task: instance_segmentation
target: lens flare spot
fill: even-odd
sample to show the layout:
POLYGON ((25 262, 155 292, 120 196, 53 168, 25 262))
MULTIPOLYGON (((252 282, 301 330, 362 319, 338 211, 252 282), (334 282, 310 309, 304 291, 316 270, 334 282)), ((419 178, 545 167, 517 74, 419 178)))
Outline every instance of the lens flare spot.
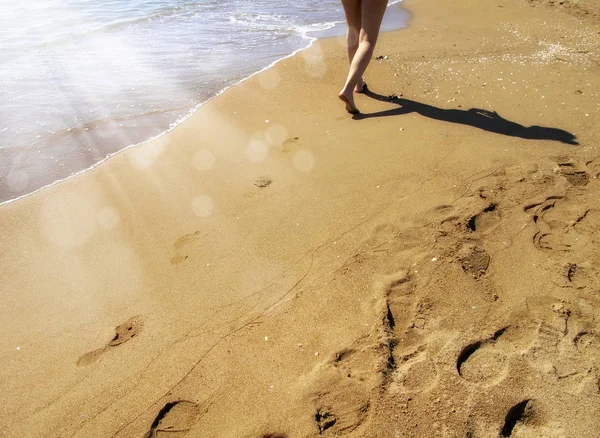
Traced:
POLYGON ((57 245, 65 247, 74 247, 82 245, 93 236, 97 228, 96 221, 96 213, 97 209, 88 198, 81 195, 65 195, 57 198, 48 197, 42 205, 39 218, 42 232, 49 241, 57 245))
POLYGON ((109 207, 105 207, 100 210, 98 214, 97 221, 99 225, 103 228, 108 229, 113 229, 118 225, 120 221, 120 217, 118 213, 115 208, 109 207))
POLYGON ((208 217, 212 215, 214 211, 214 203, 212 199, 207 195, 201 195, 193 199, 192 208, 194 212, 197 216, 204 217, 208 217))
POLYGON ((261 73, 257 76, 258 83, 263 89, 270 90, 275 89, 279 84, 281 79, 279 73, 272 68, 271 68, 261 73))
POLYGON ((159 138, 145 144, 140 145, 130 149, 129 154, 130 161, 133 167, 139 170, 143 170, 149 168, 158 158, 162 154, 163 150, 167 144, 165 140, 159 138))
POLYGON ((265 132, 265 137, 270 146, 278 146, 282 145, 284 141, 288 138, 288 132, 284 126, 280 124, 272 124, 265 132))
POLYGON ((215 163, 215 157, 213 153, 206 149, 204 149, 199 151, 194 155, 193 162, 194 167, 201 171, 206 171, 210 170, 214 167, 215 163))
POLYGON ((309 49, 302 52, 302 56, 305 62, 305 70, 308 75, 314 78, 322 78, 325 74, 327 70, 327 67, 324 61, 324 57, 322 52, 319 46, 315 44, 309 49))
POLYGON ((315 162, 315 156, 310 151, 304 150, 300 150, 294 154, 293 160, 293 164, 296 169, 302 172, 307 172, 313 169, 315 162))
POLYGON ((246 154, 249 161, 254 162, 260 162, 265 160, 267 155, 268 148, 266 144, 259 140, 251 140, 246 149, 246 154))

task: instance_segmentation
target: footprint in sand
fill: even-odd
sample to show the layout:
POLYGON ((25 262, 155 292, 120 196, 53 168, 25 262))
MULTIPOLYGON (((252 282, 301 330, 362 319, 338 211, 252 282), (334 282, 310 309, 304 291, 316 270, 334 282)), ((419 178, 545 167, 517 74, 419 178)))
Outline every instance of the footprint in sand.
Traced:
POLYGON ((315 422, 320 435, 321 434, 328 429, 332 428, 336 424, 337 420, 336 416, 332 413, 330 408, 325 407, 321 407, 316 410, 315 416, 315 422))
POLYGON ((522 399, 511 406, 504 406, 505 411, 503 415, 497 417, 496 424, 485 425, 481 423, 473 422, 469 421, 468 427, 467 438, 491 437, 504 438, 516 437, 545 438, 562 438, 566 436, 561 421, 554 421, 549 417, 548 413, 543 405, 538 399, 522 399))
POLYGON ((354 431, 362 425, 367 418, 370 407, 369 392, 366 388, 359 388, 348 379, 337 383, 332 382, 328 385, 324 385, 321 392, 314 397, 313 403, 316 407, 314 413, 314 419, 317 430, 321 434, 326 430, 331 429, 332 434, 340 435, 354 431))
POLYGON ((367 378, 366 371, 369 371, 365 367, 357 366, 360 359, 363 356, 360 351, 352 348, 347 348, 334 353, 334 359, 330 362, 332 366, 341 371, 343 375, 345 375, 349 378, 356 378, 361 381, 363 381, 367 378))
POLYGON ((362 338, 349 347, 340 350, 327 360, 319 365, 303 379, 307 398, 314 407, 312 414, 316 430, 320 434, 329 434, 333 436, 341 436, 358 430, 368 422, 372 393, 381 391, 386 385, 388 380, 386 364, 391 354, 391 348, 387 341, 387 332, 393 324, 386 320, 386 316, 382 316, 384 328, 376 332, 373 337, 362 338))
POLYGON ((573 215, 573 219, 569 223, 576 233, 587 236, 592 243, 596 243, 600 242, 600 209, 596 208, 588 208, 578 214, 573 215))
POLYGON ((314 418, 316 426, 320 434, 330 429, 332 433, 338 435, 350 432, 360 427, 367 418, 370 405, 370 395, 372 390, 377 383, 373 377, 373 370, 376 364, 378 353, 375 348, 364 347, 360 349, 354 348, 344 349, 336 353, 321 369, 317 377, 312 383, 313 390, 311 395, 315 409, 314 418))
POLYGON ((551 196, 540 202, 532 203, 525 206, 524 211, 532 213, 533 224, 537 229, 533 237, 533 243, 536 248, 543 251, 557 251, 575 253, 580 259, 595 258, 597 251, 591 249, 600 242, 600 205, 593 199, 582 200, 579 195, 568 195, 566 196, 551 196))
POLYGON ((564 266, 563 271, 567 286, 577 289, 584 289, 589 286, 593 286, 593 283, 600 284, 599 278, 595 278, 597 276, 590 262, 585 263, 568 263, 564 266))
POLYGON ((185 235, 178 239, 174 245, 174 248, 176 252, 175 256, 171 258, 171 265, 178 265, 184 262, 188 259, 189 255, 185 253, 185 247, 189 244, 199 239, 200 235, 200 231, 196 231, 196 232, 185 235))
POLYGON ((178 256, 174 256, 171 260, 171 264, 176 265, 178 265, 184 262, 188 257, 188 255, 176 255, 178 256))
POLYGON ((191 430, 194 424, 198 421, 201 411, 200 406, 193 402, 185 400, 180 400, 166 403, 155 418, 149 430, 144 436, 144 438, 158 438, 162 437, 177 438, 181 438, 187 435, 191 430))
POLYGON ((138 335, 142 329, 143 325, 141 317, 135 316, 115 328, 115 334, 112 340, 105 346, 99 349, 87 353, 80 357, 76 364, 79 366, 85 366, 94 362, 100 358, 102 354, 128 341, 138 335))
POLYGON ((295 144, 299 141, 299 137, 290 137, 284 141, 281 147, 281 152, 284 153, 288 153, 291 151, 290 150, 289 146, 295 144))
POLYGON ((414 262, 422 257, 426 254, 423 244, 430 236, 425 228, 413 228, 403 231, 396 225, 387 223, 383 223, 376 226, 372 231, 369 237, 361 246, 358 253, 362 260, 373 258, 378 258, 384 256, 388 259, 391 254, 396 258, 396 263, 402 266, 411 266, 414 262))
POLYGON ((552 297, 532 297, 526 300, 529 315, 537 322, 538 326, 535 338, 524 357, 532 367, 543 373, 553 376, 557 381, 562 382, 564 390, 573 394, 579 394, 583 391, 598 392, 594 387, 599 378, 597 365, 597 358, 600 351, 600 342, 596 332, 597 325, 594 310, 585 314, 578 305, 564 303, 552 297))
POLYGON ((395 225, 391 224, 379 224, 372 232, 370 238, 366 241, 364 246, 364 250, 376 251, 396 240, 399 236, 401 232, 399 227, 395 225))
POLYGON ((380 367, 384 377, 384 384, 382 388, 389 388, 390 392, 417 393, 428 391, 437 385, 438 373, 435 364, 429 357, 424 344, 418 346, 411 351, 398 352, 398 331, 405 332, 410 329, 419 331, 425 329, 432 305, 426 297, 419 300, 414 294, 417 286, 409 271, 400 271, 381 278, 375 285, 375 289, 386 298, 382 314, 382 345, 387 345, 387 350, 382 357, 382 366, 380 367))
POLYGON ((262 176, 260 177, 254 181, 254 185, 259 188, 265 188, 269 186, 273 182, 271 178, 267 176, 262 176))
POLYGON ((429 391, 437 385, 438 381, 438 373, 435 363, 429 358, 424 345, 420 345, 416 350, 400 356, 396 361, 396 371, 394 377, 394 382, 390 387, 390 391, 398 391, 402 393, 406 393, 415 394, 429 391))
POLYGON ((569 321, 571 314, 571 310, 557 298, 549 296, 532 296, 527 298, 525 302, 528 313, 539 325, 538 331, 541 337, 545 339, 548 343, 555 344, 559 342, 567 333, 569 328, 569 321))
POLYGON ((598 335, 592 331, 582 330, 577 333, 573 340, 573 344, 574 344, 578 351, 583 353, 587 351, 592 349, 599 350, 600 345, 598 342, 598 335))
POLYGON ((487 233, 498 225, 501 220, 500 213, 496 204, 491 203, 479 213, 469 218, 466 224, 466 228, 468 232, 487 233))
POLYGON ((386 320, 392 324, 392 332, 403 331, 409 329, 423 330, 426 328, 429 316, 433 307, 432 303, 427 296, 420 299, 414 295, 417 286, 412 274, 408 271, 398 271, 396 273, 382 277, 374 284, 374 290, 385 297, 386 305, 386 320))
POLYGON ((430 314, 433 309, 433 303, 429 297, 425 297, 418 300, 414 306, 413 315, 412 319, 408 326, 409 329, 418 330, 423 330, 427 329, 428 323, 430 319, 430 314))
POLYGON ((408 271, 398 271, 398 272, 388 275, 382 277, 375 282, 373 289, 380 296, 385 297, 388 325, 396 326, 402 330, 406 329, 413 315, 413 310, 415 298, 414 293, 416 286, 408 271))
POLYGON ((399 272, 384 276, 376 282, 375 281, 374 289, 382 295, 380 296, 388 296, 393 298, 399 296, 411 294, 415 286, 410 283, 411 278, 409 271, 397 271, 399 272))
POLYGON ((505 417, 504 423, 500 432, 500 437, 504 438, 507 437, 511 437, 515 431, 515 428, 520 428, 524 425, 530 424, 534 421, 536 414, 536 403, 530 399, 526 399, 512 406, 508 411, 505 417))
POLYGON ((600 158, 596 158, 596 159, 586 162, 586 166, 591 173, 593 178, 597 179, 600 178, 600 158))
POLYGON ((528 331, 524 331, 518 327, 508 326, 498 330, 486 338, 480 339, 465 346, 458 355, 456 366, 459 375, 464 379, 470 382, 487 386, 495 385, 501 382, 507 375, 509 358, 519 351, 523 351, 531 346, 531 337, 528 331))
POLYGON ((516 437, 533 437, 556 438, 561 438, 566 436, 563 424, 560 420, 554 421, 548 417, 541 402, 534 399, 525 399, 511 406, 505 415, 504 421, 497 435, 501 438, 516 437))
POLYGON ((537 329, 535 338, 530 348, 525 356, 531 366, 543 372, 549 373, 550 372, 562 375, 562 368, 561 363, 563 358, 559 353, 559 345, 564 344, 568 344, 567 334, 569 330, 571 315, 571 311, 556 299, 552 297, 529 297, 526 301, 526 305, 528 313, 533 320, 537 323, 537 329))
POLYGON ((553 230, 554 227, 545 219, 546 214, 555 208, 557 202, 564 198, 561 196, 551 196, 542 201, 529 204, 524 207, 524 211, 533 213, 532 218, 537 230, 533 237, 533 244, 538 250, 545 251, 567 251, 569 248, 554 235, 553 230))
POLYGON ((463 271, 475 279, 479 279, 481 277, 487 272, 491 259, 490 255, 486 251, 479 247, 470 245, 462 248, 458 255, 461 266, 463 271))
POLYGON ((476 341, 463 348, 458 357, 456 367, 459 375, 463 378, 474 383, 487 383, 493 381, 498 384, 505 377, 507 369, 507 352, 501 346, 497 345, 498 341, 506 332, 507 328, 502 328, 491 335, 490 337, 476 341))
POLYGON ((562 176, 566 178, 569 183, 574 186, 584 186, 588 184, 589 180, 589 175, 586 171, 578 170, 576 164, 569 162, 565 162, 563 163, 558 163, 558 171, 562 176))

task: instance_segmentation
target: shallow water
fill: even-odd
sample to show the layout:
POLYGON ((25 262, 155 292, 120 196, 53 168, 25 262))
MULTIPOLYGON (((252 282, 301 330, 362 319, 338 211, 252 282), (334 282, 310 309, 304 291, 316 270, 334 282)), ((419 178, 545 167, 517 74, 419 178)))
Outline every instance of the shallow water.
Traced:
MULTIPOLYGON (((0 202, 11 200, 88 168, 123 148, 159 135, 177 124, 199 105, 229 86, 309 44, 316 37, 338 35, 344 33, 342 9, 338 0, 305 0, 301 2, 284 0, 139 0, 128 2, 117 0, 0 0, 0 14, 3 24, 0 34, 0 190, 0 202)), ((384 30, 404 27, 409 15, 398 6, 392 6, 386 15, 384 30)))

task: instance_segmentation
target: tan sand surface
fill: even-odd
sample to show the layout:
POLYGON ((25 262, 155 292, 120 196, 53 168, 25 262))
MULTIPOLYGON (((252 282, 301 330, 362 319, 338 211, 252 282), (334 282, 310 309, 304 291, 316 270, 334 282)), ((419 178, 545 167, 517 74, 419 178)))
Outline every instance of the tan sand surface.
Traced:
POLYGON ((342 39, 325 40, 232 89, 200 109, 190 120, 160 139, 123 152, 92 171, 0 208, 0 361, 0 435, 8 437, 212 437, 285 438, 327 436, 368 437, 600 437, 600 120, 600 6, 595 1, 463 0, 408 0, 405 5, 414 14, 409 29, 383 34, 366 78, 371 93, 356 97, 362 115, 352 120, 337 97, 347 66, 342 39))

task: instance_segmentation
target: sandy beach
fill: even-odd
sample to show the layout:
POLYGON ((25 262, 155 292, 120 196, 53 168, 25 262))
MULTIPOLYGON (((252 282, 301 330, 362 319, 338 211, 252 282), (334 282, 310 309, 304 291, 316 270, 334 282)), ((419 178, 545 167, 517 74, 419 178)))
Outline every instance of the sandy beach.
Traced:
POLYGON ((407 29, 382 34, 366 77, 369 92, 356 98, 361 115, 350 117, 336 97, 348 68, 341 38, 326 39, 223 93, 168 135, 118 154, 90 171, 0 208, 1 379, 0 435, 7 437, 219 437, 284 438, 327 436, 368 437, 600 437, 600 35, 600 4, 591 0, 405 0, 405 7, 414 14, 407 29))

